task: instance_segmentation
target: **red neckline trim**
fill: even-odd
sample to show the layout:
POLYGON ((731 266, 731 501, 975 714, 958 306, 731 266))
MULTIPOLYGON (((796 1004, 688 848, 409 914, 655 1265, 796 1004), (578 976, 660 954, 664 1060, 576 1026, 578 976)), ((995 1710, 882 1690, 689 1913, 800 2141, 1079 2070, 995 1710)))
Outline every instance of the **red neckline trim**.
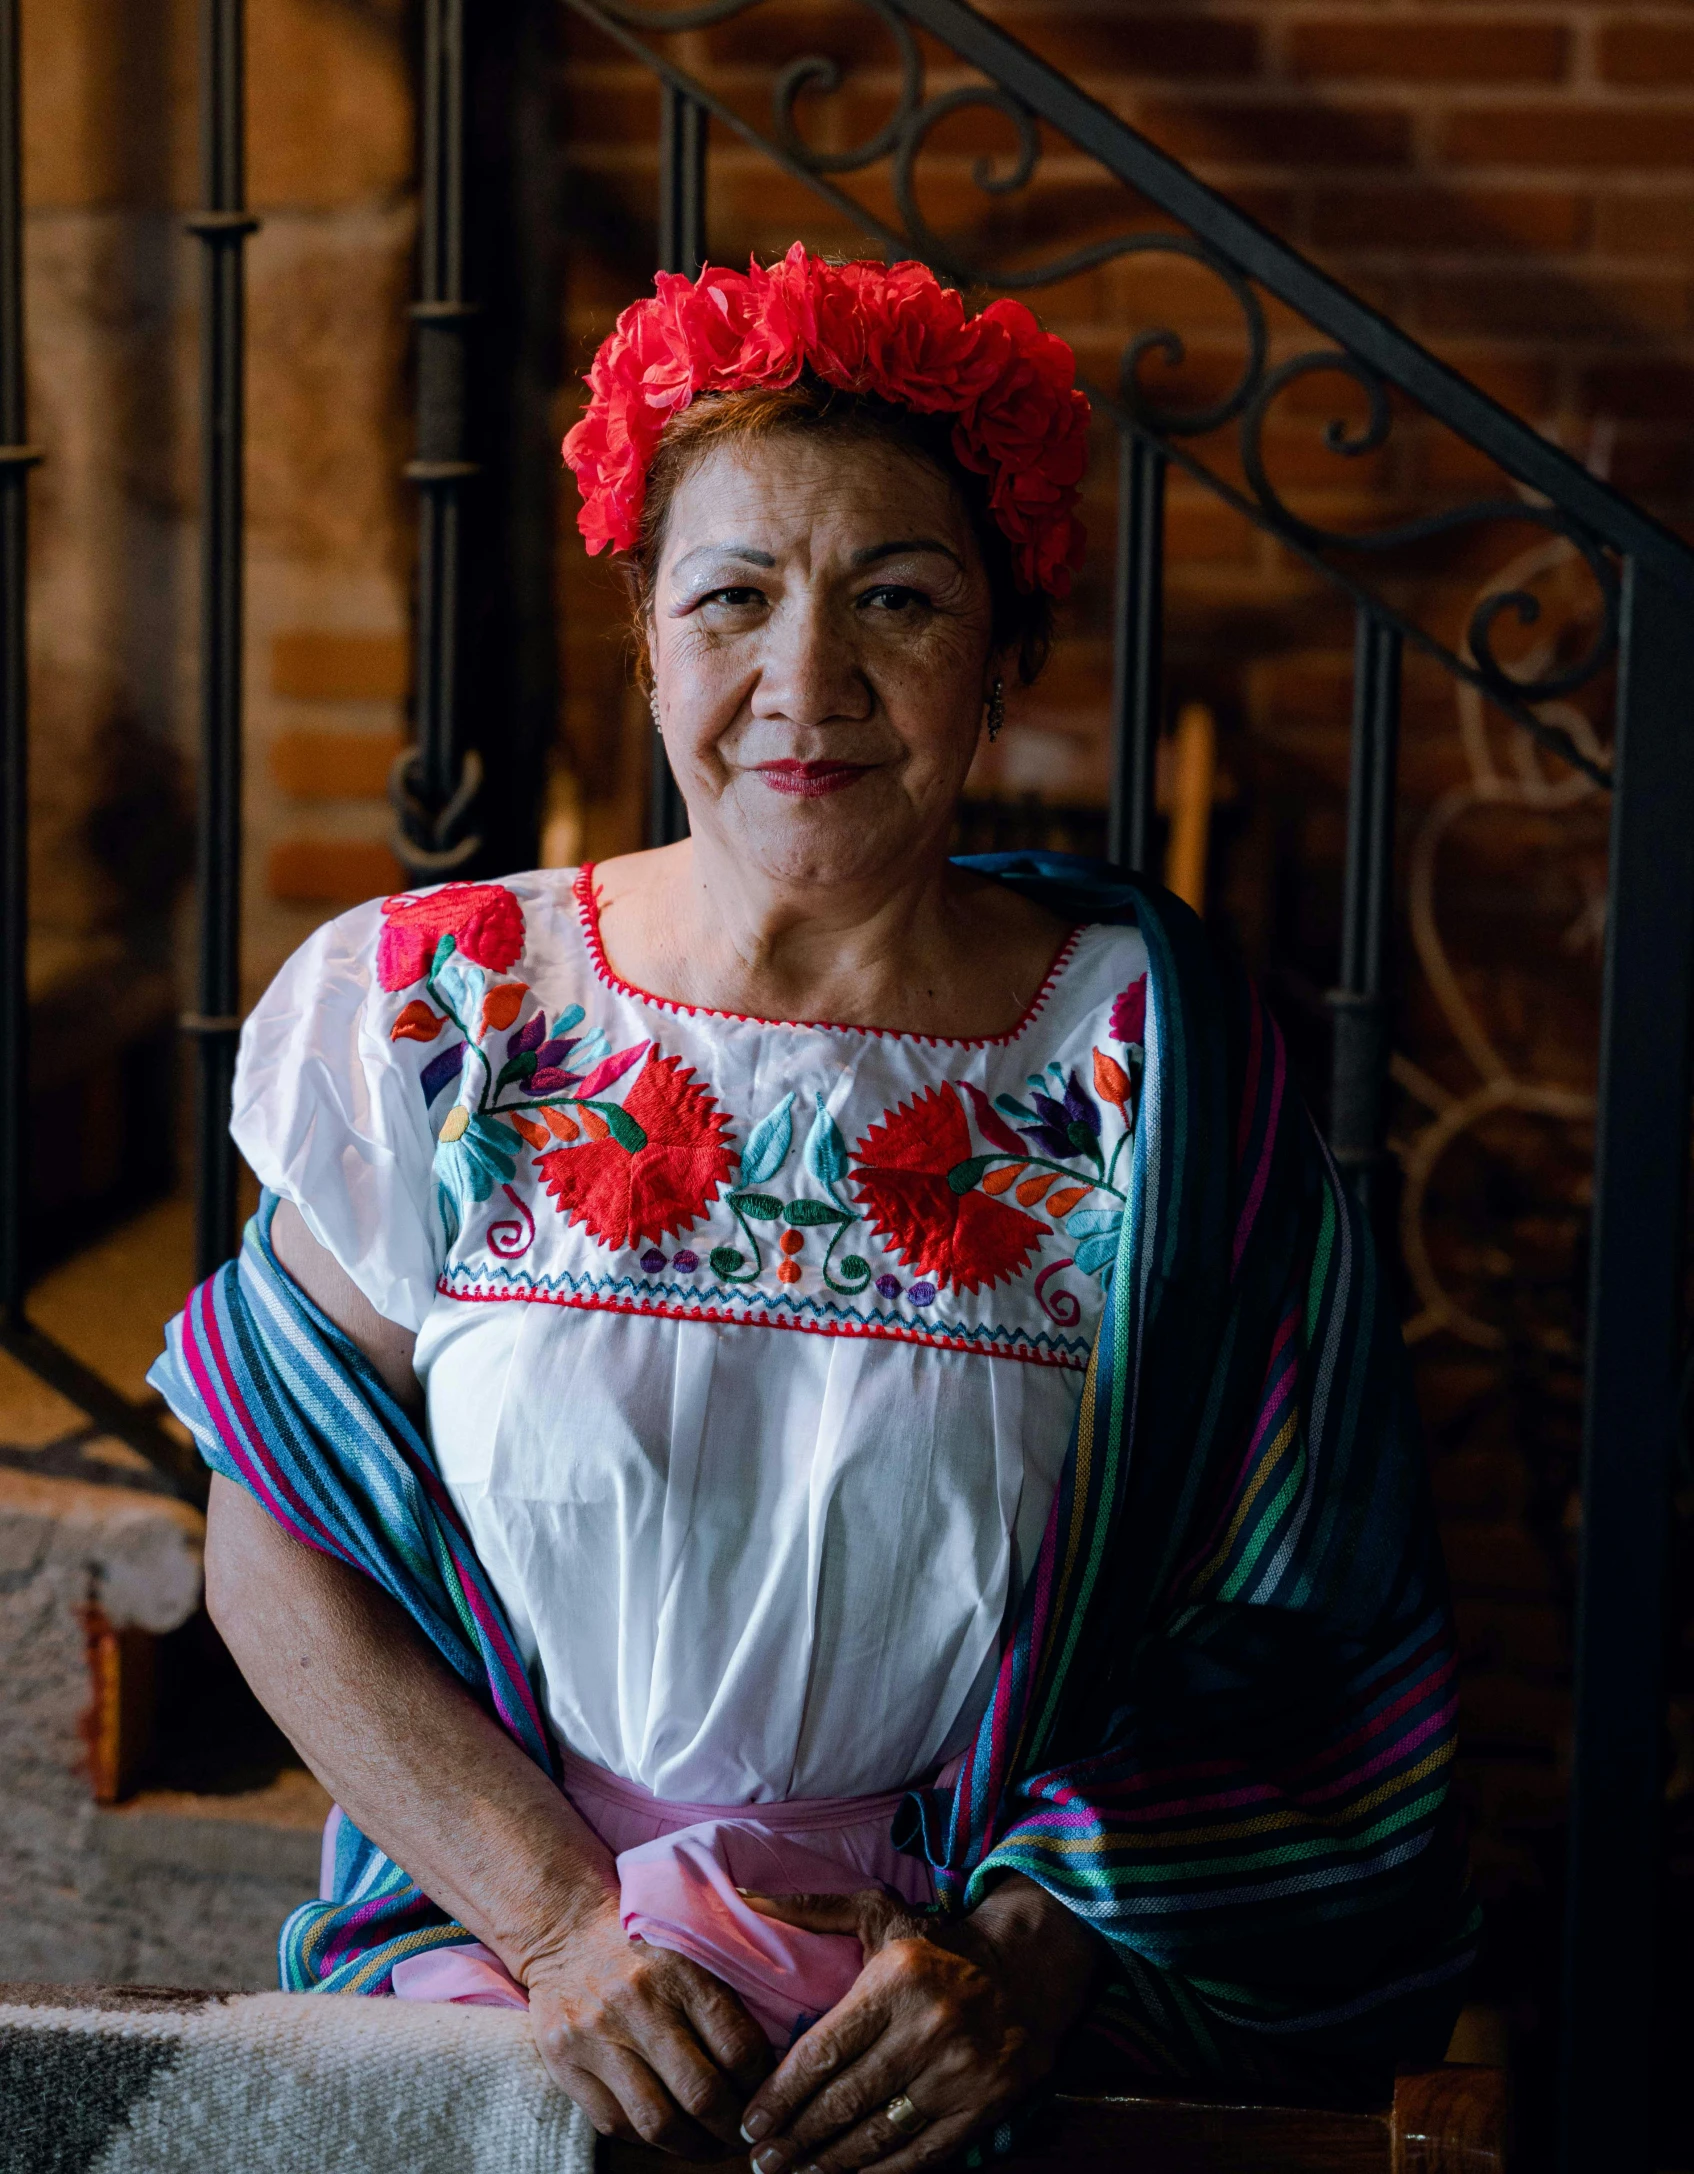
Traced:
POLYGON ((711 1018, 776 1028, 858 1034, 937 1047, 982 1048, 1008 1045, 1023 1036, 1043 1011, 1083 934, 1083 924, 1073 927, 1061 945, 1035 995, 1015 1026, 1000 1034, 978 1037, 947 1037, 853 1023, 795 1020, 772 1020, 713 1007, 693 1005, 656 995, 624 979, 611 967, 602 944, 592 878, 596 863, 583 863, 572 888, 579 922, 595 976, 614 992, 649 1006, 684 1016, 711 1018))

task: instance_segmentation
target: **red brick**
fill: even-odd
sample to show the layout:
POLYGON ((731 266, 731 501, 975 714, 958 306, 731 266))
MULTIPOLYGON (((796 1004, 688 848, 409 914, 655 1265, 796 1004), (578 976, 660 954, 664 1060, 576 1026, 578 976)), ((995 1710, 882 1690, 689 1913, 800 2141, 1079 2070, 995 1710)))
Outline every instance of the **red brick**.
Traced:
POLYGON ((1292 72, 1300 78, 1356 78, 1410 82, 1557 82, 1565 76, 1569 35, 1563 24, 1520 19, 1447 21, 1436 28, 1424 21, 1358 18, 1299 22, 1292 27, 1289 51, 1292 72))
POLYGON ((1611 82, 1645 88, 1694 83, 1694 24, 1625 17, 1602 25, 1599 43, 1600 73, 1611 82))
POLYGON ((1669 420, 1694 427, 1694 364, 1629 360, 1595 365, 1583 372, 1578 395, 1585 410, 1639 419, 1669 420))
POLYGON ((270 895, 281 902, 347 904, 392 893, 401 886, 404 876, 390 848, 376 841, 295 838, 278 841, 268 856, 267 883, 270 895))
POLYGON ((1023 15, 1010 8, 996 9, 996 20, 1053 65, 1078 78, 1125 74, 1140 77, 1253 77, 1260 67, 1260 32, 1250 21, 1213 18, 1191 12, 1131 15, 1116 9, 1023 15))
POLYGON ((1312 234, 1317 245, 1382 249, 1515 251, 1522 248, 1568 250, 1582 243, 1587 225, 1587 200, 1569 191, 1416 186, 1371 188, 1356 186, 1319 190, 1314 204, 1312 234))
POLYGON ((1694 327, 1694 299, 1687 279, 1626 279, 1482 276, 1429 277, 1418 282, 1417 323, 1435 332, 1482 331, 1542 339, 1571 334, 1622 339, 1649 333, 1681 333, 1694 327))
POLYGON ((271 684, 273 693, 288 697, 319 700, 403 700, 410 685, 409 645, 404 635, 291 630, 274 635, 271 647, 271 684))
POLYGON ((1306 102, 1210 103, 1140 100, 1132 117, 1145 134, 1180 160, 1215 164, 1371 168, 1406 164, 1411 150, 1411 120, 1405 112, 1389 107, 1332 107, 1306 102))
POLYGON ((1656 191, 1602 196, 1596 204, 1596 244, 1607 255, 1650 257, 1680 256, 1694 259, 1694 197, 1656 191))
POLYGON ((640 149, 656 143, 659 107, 657 82, 633 62, 627 67, 584 67, 571 70, 564 79, 561 123, 565 141, 571 145, 607 145, 640 149))
POLYGON ((1445 155, 1456 162, 1481 166, 1530 166, 1552 168, 1677 168, 1694 166, 1694 102, 1684 107, 1568 104, 1463 107, 1449 117, 1444 140, 1445 155))
POLYGON ((398 735, 298 731, 279 733, 270 746, 271 777, 281 790, 299 799, 384 798, 391 764, 402 743, 398 735))

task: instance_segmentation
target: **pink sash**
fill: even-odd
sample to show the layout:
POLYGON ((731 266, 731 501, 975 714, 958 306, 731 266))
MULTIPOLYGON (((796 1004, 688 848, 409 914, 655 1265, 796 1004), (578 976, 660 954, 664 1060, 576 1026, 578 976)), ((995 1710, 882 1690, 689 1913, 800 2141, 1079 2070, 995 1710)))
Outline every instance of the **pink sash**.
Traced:
MULTIPOLYGON (((564 1782, 574 1807, 616 1857, 623 1927, 630 1937, 687 1955, 733 1990, 779 2050, 844 1996, 862 1968, 861 1948, 853 1938, 812 1933, 763 1918, 739 1893, 842 1893, 868 1886, 886 1886, 918 1906, 934 1900, 928 1865, 893 1849, 888 1830, 905 1790, 858 1799, 808 1799, 734 1807, 667 1802, 568 1753, 563 1754, 564 1782)), ((505 2006, 527 2006, 524 1990, 491 1952, 478 1943, 406 1958, 393 1968, 393 1991, 399 1998, 505 2006)))

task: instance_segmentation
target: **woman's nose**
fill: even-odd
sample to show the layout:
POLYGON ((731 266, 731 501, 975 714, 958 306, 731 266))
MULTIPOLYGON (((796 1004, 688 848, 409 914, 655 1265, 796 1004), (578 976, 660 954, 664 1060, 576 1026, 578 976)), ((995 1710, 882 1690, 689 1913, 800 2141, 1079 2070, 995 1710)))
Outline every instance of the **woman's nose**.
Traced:
POLYGON ((759 678, 752 704, 754 715, 784 719, 804 727, 839 720, 863 720, 873 711, 876 699, 863 673, 850 630, 824 600, 807 596, 787 599, 769 621, 761 653, 759 678))

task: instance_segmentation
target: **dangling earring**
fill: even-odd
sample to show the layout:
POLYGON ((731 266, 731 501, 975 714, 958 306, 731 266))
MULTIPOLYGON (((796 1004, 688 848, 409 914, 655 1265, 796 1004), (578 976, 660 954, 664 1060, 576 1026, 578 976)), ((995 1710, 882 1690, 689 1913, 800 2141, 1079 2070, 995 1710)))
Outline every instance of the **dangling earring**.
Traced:
POLYGON ((657 697, 656 690, 650 690, 649 699, 649 706, 655 730, 662 740, 662 728, 661 715, 657 697))
POLYGON ((996 676, 991 685, 987 703, 987 738, 991 743, 997 739, 1004 723, 1005 711, 1004 679, 996 676))

